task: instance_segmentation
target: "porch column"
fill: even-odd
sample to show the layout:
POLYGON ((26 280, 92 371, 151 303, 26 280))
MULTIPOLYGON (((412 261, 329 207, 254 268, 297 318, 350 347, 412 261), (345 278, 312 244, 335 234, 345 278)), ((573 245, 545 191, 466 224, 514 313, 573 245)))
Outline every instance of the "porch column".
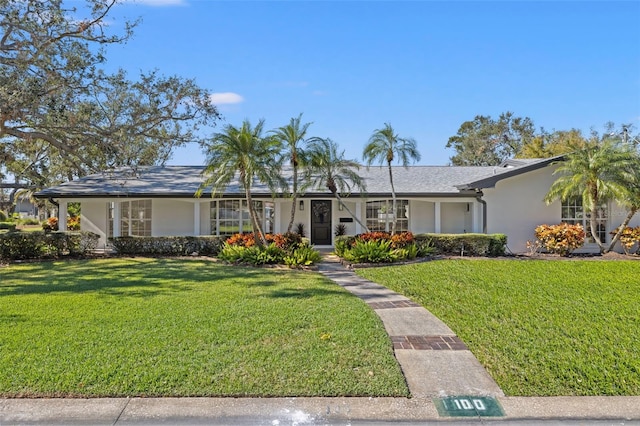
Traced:
POLYGON ((58 212, 58 227, 59 231, 67 231, 67 216, 68 202, 66 201, 61 200, 59 201, 58 212))
POLYGON ((121 201, 117 200, 113 202, 113 237, 120 237, 121 235, 121 209, 120 202, 121 201))
POLYGON ((194 204, 194 230, 193 232, 194 236, 199 236, 201 232, 200 220, 201 202, 197 200, 194 204))
POLYGON ((476 201, 472 204, 473 206, 473 232, 476 233, 481 233, 483 232, 482 227, 482 223, 481 219, 482 213, 481 204, 476 201))
MULTIPOLYGON (((282 232, 281 221, 283 214, 283 204, 281 200, 274 200, 274 207, 275 211, 274 214, 273 233, 280 233, 282 232)), ((298 199, 297 203, 300 203, 299 199, 298 199)))
POLYGON ((434 230, 436 234, 442 233, 441 232, 441 202, 437 200, 434 204, 434 222, 435 220, 434 226, 434 230))
MULTIPOLYGON (((355 215, 358 219, 358 220, 362 221, 361 212, 362 211, 361 207, 362 203, 360 201, 356 201, 355 206, 355 215)), ((357 234, 361 234, 363 230, 362 229, 361 225, 356 220, 355 227, 355 233, 357 234)))

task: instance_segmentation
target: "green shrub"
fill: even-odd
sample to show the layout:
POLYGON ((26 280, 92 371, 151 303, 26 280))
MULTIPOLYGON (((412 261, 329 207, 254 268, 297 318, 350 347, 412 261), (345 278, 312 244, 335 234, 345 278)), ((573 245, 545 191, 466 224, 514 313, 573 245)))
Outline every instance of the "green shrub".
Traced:
POLYGON ((7 221, 8 217, 7 213, 1 210, 0 211, 0 222, 2 222, 7 221))
POLYGON ((283 260, 285 265, 292 267, 305 266, 309 266, 319 262, 323 259, 319 252, 312 247, 308 245, 304 245, 295 249, 289 254, 285 255, 283 260))
POLYGON ((413 259, 419 255, 426 255, 430 254, 425 241, 417 241, 412 232, 402 232, 397 234, 391 235, 385 232, 370 232, 354 236, 341 236, 336 238, 334 244, 334 252, 340 257, 348 261, 358 263, 378 263, 400 261, 413 259), (422 246, 422 254, 420 249, 422 246))
POLYGON ((486 256, 497 256, 504 255, 506 246, 507 238, 505 234, 484 234, 467 233, 463 234, 422 234, 419 239, 429 239, 435 251, 442 254, 453 255, 486 256))
POLYGON ((246 264, 255 266, 269 264, 278 264, 284 262, 285 252, 274 243, 264 246, 253 245, 248 247, 240 245, 236 245, 228 243, 225 243, 219 255, 220 259, 226 262, 236 264, 246 264))
POLYGON ((334 253, 340 257, 344 257, 345 252, 352 244, 355 240, 355 236, 337 236, 334 241, 334 253))
POLYGON ((245 258, 246 252, 251 248, 243 246, 230 244, 225 242, 218 256, 219 259, 225 262, 234 264, 243 262, 245 258))
POLYGON ((284 250, 278 247, 275 242, 270 244, 259 249, 255 260, 252 264, 260 265, 265 264, 279 264, 283 263, 283 259, 285 254, 284 250))
POLYGON ((401 248, 393 249, 391 253, 392 256, 395 260, 400 261, 415 259, 417 256, 418 250, 416 244, 411 244, 401 248))
POLYGON ((40 221, 38 219, 34 218, 26 218, 19 221, 24 225, 40 225, 40 221))
POLYGON ((67 255, 76 256, 84 255, 96 248, 99 238, 97 234, 82 231, 80 232, 54 232, 50 233, 36 232, 17 232, 4 234, 0 235, 0 258, 6 260, 36 259, 40 258, 59 257, 67 255))
POLYGON ((434 255, 437 251, 433 244, 432 238, 425 235, 415 235, 415 245, 417 250, 416 257, 426 257, 434 255))
POLYGON ((345 260, 356 263, 382 263, 395 261, 395 259, 392 253, 391 244, 391 240, 366 240, 356 239, 353 245, 344 254, 345 260))
POLYGON ((113 246, 117 253, 125 255, 148 255, 171 256, 187 256, 196 253, 203 256, 216 256, 220 251, 222 247, 223 241, 220 237, 214 236, 180 236, 174 237, 168 236, 166 237, 116 237, 112 239, 113 246))
POLYGON ((235 264, 244 264, 257 266, 268 264, 284 264, 292 267, 301 266, 307 266, 319 262, 322 258, 319 252, 309 245, 308 240, 304 239, 297 234, 275 234, 267 238, 271 243, 266 246, 260 246, 256 245, 252 234, 237 234, 227 239, 218 257, 225 262, 235 264))
POLYGON ((507 236, 504 234, 492 234, 488 236, 492 237, 489 241, 489 251, 488 256, 504 256, 507 244, 507 236))
POLYGON ((15 231, 16 227, 16 224, 12 222, 0 222, 0 230, 4 230, 15 231))

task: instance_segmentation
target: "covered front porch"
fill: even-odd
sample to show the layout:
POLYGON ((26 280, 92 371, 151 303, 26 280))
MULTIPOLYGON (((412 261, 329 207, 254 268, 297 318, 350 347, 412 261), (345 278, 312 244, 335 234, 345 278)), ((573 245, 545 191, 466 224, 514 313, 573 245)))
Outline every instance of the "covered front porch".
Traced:
MULTIPOLYGON (((345 198, 342 207, 335 198, 302 197, 296 201, 293 232, 301 232, 316 246, 332 246, 337 234, 354 235, 365 232, 364 225, 371 231, 390 232, 395 217, 397 232, 409 231, 415 233, 483 233, 483 204, 474 197, 446 198, 397 198, 394 213, 392 200, 387 198, 345 198)), ((251 225, 246 201, 242 199, 221 198, 217 199, 152 198, 148 199, 129 198, 107 199, 86 199, 59 199, 60 212, 65 212, 70 202, 81 202, 81 229, 100 234, 100 246, 105 247, 109 238, 121 236, 188 236, 211 235, 225 236, 240 232, 251 232, 251 225)), ((262 199, 255 200, 264 231, 270 233, 283 233, 287 231, 293 201, 289 199, 262 199)), ((66 221, 60 220, 60 229, 65 231, 66 221)))

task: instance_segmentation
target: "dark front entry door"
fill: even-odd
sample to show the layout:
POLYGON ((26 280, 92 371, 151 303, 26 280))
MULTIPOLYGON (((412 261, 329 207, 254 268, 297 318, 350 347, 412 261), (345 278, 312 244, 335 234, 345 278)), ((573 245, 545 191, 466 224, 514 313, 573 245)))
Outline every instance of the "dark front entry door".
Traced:
POLYGON ((331 245, 331 232, 332 228, 331 221, 331 201, 327 200, 311 200, 311 243, 315 245, 331 245))

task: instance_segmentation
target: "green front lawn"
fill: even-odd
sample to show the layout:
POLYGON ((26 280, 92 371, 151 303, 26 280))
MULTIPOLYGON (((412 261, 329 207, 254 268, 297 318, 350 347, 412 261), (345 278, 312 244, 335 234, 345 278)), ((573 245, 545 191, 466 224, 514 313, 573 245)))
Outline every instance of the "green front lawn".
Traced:
POLYGON ((203 260, 183 260, 132 258, 19 264, 0 267, 0 397, 31 396, 308 396, 408 396, 408 390, 381 322, 365 303, 317 274, 299 271, 232 267, 203 260))
POLYGON ((433 261, 419 264, 359 270, 359 275, 384 285, 420 303, 450 326, 459 335, 506 393, 513 396, 588 395, 640 395, 640 261, 533 261, 484 259, 433 261))

